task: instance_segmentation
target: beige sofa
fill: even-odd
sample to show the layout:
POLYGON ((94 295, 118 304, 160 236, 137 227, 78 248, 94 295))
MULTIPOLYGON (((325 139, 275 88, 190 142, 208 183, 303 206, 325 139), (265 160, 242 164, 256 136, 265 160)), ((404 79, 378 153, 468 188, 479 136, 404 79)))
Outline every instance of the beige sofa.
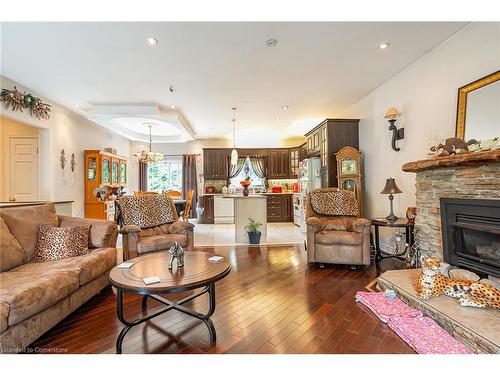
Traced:
POLYGON ((108 276, 110 271, 116 264, 116 253, 117 225, 112 221, 92 220, 57 215, 53 204, 7 208, 0 208, 0 226, 2 224, 1 251, 0 294, 0 352, 5 353, 16 352, 27 346, 109 284, 108 276), (36 243, 37 230, 40 223, 63 227, 90 223, 89 254, 81 256, 45 263, 30 263, 36 243), (15 250, 11 245, 12 235, 21 246, 25 254, 20 254, 18 246, 15 250), (22 258, 22 264, 16 265, 22 258))
MULTIPOLYGON (((370 220, 348 215, 327 215, 316 212, 311 203, 312 194, 321 194, 326 195, 321 199, 328 199, 327 194, 336 194, 337 189, 331 188, 317 189, 308 194, 306 205, 306 213, 307 235, 306 239, 308 262, 355 265, 370 265, 370 220)), ((349 211, 358 212, 357 203, 354 197, 344 191, 339 191, 343 196, 338 208, 335 207, 335 203, 331 204, 333 212, 346 210, 349 211)), ((322 204, 329 205, 326 201, 322 204)))

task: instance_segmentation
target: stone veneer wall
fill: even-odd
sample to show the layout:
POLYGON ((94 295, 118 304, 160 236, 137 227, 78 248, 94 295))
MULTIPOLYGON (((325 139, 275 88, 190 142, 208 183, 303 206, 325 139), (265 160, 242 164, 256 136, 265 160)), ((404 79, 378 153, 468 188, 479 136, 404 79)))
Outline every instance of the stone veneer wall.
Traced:
POLYGON ((488 163, 467 165, 455 167, 446 167, 416 172, 416 200, 417 214, 415 222, 415 229, 420 230, 422 234, 420 241, 422 254, 436 256, 442 259, 443 255, 441 227, 440 204, 440 198, 460 198, 483 199, 500 199, 500 162, 495 162, 488 163))

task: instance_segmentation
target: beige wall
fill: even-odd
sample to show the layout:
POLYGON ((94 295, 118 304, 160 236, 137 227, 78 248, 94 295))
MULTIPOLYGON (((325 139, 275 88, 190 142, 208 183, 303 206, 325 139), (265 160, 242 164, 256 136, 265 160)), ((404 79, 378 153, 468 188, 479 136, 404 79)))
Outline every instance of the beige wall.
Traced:
POLYGON ((386 178, 395 177, 397 184, 403 192, 395 197, 395 214, 403 217, 407 207, 415 205, 415 174, 402 172, 401 166, 407 162, 426 158, 429 137, 432 132, 442 139, 454 136, 457 99, 457 89, 462 86, 497 70, 500 65, 500 23, 473 23, 405 69, 397 75, 343 112, 340 117, 351 118, 360 118, 360 148, 364 153, 364 167, 365 205, 368 217, 379 217, 388 215, 389 203, 387 197, 380 194, 386 178), (388 130, 388 121, 383 117, 388 107, 397 107, 403 116, 397 121, 397 125, 405 128, 405 140, 398 143, 402 151, 396 152, 390 148, 391 134, 388 130))
MULTIPOLYGON (((120 155, 130 156, 130 141, 115 133, 108 131, 79 115, 46 99, 48 103, 52 105, 51 118, 47 120, 38 120, 30 116, 29 112, 19 112, 7 111, 2 103, 0 113, 3 117, 41 129, 46 129, 47 139, 42 146, 42 152, 46 153, 46 159, 42 165, 42 173, 47 176, 48 182, 43 188, 47 191, 47 197, 51 200, 73 200, 73 215, 78 216, 83 216, 84 202, 84 149, 103 149, 107 147, 115 147, 120 155), (65 150, 67 163, 63 172, 59 165, 59 157, 62 149, 65 150), (70 157, 75 152, 76 164, 75 172, 71 172, 69 165, 70 157)), ((33 91, 0 75, 1 88, 10 88, 15 85, 21 91, 33 91)), ((33 93, 38 96, 43 97, 43 93, 33 93)), ((5 176, 2 170, 2 181, 5 176)))
MULTIPOLYGON (((2 176, 0 183, 0 201, 8 201, 9 197, 9 186, 10 182, 9 179, 9 143, 10 137, 17 136, 29 136, 38 137, 41 143, 44 131, 42 129, 26 125, 20 122, 10 119, 6 117, 0 116, 0 176, 2 176)), ((44 181, 42 176, 42 186, 44 181)), ((43 193, 41 199, 44 199, 43 193)), ((43 162, 41 159, 41 163, 43 166, 43 162)))

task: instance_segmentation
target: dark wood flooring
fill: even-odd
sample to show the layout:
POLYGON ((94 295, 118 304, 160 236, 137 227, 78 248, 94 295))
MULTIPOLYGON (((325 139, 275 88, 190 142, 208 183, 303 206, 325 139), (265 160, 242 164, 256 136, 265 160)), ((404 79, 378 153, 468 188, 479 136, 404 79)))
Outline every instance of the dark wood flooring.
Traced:
MULTIPOLYGON (((124 339, 123 353, 414 353, 412 349, 365 307, 355 302, 354 295, 378 275, 374 266, 360 268, 353 270, 346 266, 328 266, 323 269, 307 263, 303 246, 290 246, 234 247, 202 248, 208 252, 215 252, 228 258, 232 264, 232 270, 229 276, 217 283, 217 309, 212 318, 217 331, 217 344, 211 347, 208 342, 208 331, 203 323, 179 312, 171 311, 131 330, 124 339)), ((49 351, 54 348, 72 353, 114 353, 116 338, 122 327, 116 316, 116 297, 111 288, 106 288, 36 341, 30 347, 49 351)), ((127 294, 125 310, 128 320, 141 316, 141 297, 127 294)), ((205 296, 186 305, 201 311, 206 311, 208 304, 205 296)), ((149 313, 159 309, 159 305, 150 300, 148 309, 149 313)))

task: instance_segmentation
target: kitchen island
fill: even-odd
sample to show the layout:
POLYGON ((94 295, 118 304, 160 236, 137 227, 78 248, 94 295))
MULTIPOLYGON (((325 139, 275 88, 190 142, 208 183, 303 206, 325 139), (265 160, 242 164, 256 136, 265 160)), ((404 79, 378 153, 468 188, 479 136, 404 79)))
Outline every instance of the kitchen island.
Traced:
POLYGON ((236 243, 249 243, 247 232, 245 228, 251 218, 257 222, 262 223, 262 228, 259 230, 262 232, 261 239, 261 243, 265 242, 267 238, 267 197, 259 194, 251 194, 245 198, 243 195, 226 195, 222 197, 225 199, 233 199, 234 203, 234 211, 235 237, 236 243))

